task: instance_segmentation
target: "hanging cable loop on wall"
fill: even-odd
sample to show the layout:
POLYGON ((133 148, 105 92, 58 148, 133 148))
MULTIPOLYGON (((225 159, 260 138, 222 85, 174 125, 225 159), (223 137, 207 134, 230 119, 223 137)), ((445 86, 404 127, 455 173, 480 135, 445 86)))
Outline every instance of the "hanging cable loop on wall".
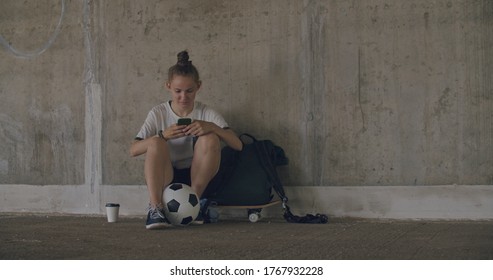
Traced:
POLYGON ((0 34, 0 44, 4 46, 8 51, 17 57, 24 58, 32 58, 38 56, 44 52, 53 44, 57 37, 59 33, 61 28, 61 24, 65 13, 65 0, 61 0, 61 14, 54 32, 46 43, 39 48, 33 51, 20 51, 16 49, 0 34))

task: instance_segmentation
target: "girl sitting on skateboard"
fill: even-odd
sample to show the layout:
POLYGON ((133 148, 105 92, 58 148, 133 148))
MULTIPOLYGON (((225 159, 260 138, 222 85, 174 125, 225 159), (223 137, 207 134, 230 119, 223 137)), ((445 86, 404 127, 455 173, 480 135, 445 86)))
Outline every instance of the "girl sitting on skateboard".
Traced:
POLYGON ((165 187, 174 182, 189 184, 200 198, 210 182, 218 171, 220 162, 221 141, 235 150, 242 150, 242 143, 235 133, 229 128, 227 123, 219 113, 202 103, 194 101, 201 87, 201 83, 197 69, 191 62, 187 51, 183 51, 178 54, 178 60, 176 64, 169 68, 167 81, 165 85, 171 96, 171 99, 152 108, 142 126, 130 148, 130 156, 137 156, 145 154, 145 161, 144 172, 150 200, 146 224, 146 229, 156 229, 166 227, 168 223, 163 211, 162 196, 165 187), (184 120, 178 119, 191 119, 189 124, 184 120))

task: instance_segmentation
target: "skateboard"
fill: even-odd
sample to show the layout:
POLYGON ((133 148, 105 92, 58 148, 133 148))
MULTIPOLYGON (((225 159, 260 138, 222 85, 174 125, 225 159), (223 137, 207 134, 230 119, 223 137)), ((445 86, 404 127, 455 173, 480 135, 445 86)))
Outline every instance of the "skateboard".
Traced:
POLYGON ((276 205, 281 203, 281 200, 274 200, 270 202, 265 204, 255 205, 215 205, 215 207, 222 209, 246 209, 247 211, 248 217, 250 222, 254 223, 260 220, 262 216, 261 217, 261 212, 263 208, 266 208, 271 206, 276 205))

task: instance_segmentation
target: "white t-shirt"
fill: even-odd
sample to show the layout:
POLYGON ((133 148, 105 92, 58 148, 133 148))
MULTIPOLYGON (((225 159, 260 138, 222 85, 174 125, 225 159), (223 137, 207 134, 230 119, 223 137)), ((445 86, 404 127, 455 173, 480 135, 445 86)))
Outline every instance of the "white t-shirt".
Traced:
MULTIPOLYGON (((136 137, 136 139, 145 139, 157 135, 160 130, 164 130, 172 125, 177 123, 178 119, 183 118, 175 114, 171 108, 170 101, 168 101, 152 108, 139 132, 136 137)), ((188 168, 191 166, 193 155, 193 136, 187 136, 182 138, 172 139, 167 141, 170 152, 171 161, 173 166, 179 169, 188 168)), ((196 101, 192 112, 184 118, 191 118, 192 120, 200 120, 214 123, 221 128, 227 128, 228 125, 222 116, 216 111, 197 101, 196 101)))

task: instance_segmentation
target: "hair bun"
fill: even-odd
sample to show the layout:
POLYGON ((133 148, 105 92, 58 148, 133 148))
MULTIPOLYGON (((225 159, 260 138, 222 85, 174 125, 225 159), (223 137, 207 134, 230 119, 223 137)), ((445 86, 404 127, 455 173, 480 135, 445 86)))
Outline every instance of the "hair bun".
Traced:
POLYGON ((177 65, 184 66, 188 66, 192 64, 191 60, 190 62, 189 60, 189 56, 187 51, 183 51, 179 53, 178 53, 177 57, 178 57, 177 65))

